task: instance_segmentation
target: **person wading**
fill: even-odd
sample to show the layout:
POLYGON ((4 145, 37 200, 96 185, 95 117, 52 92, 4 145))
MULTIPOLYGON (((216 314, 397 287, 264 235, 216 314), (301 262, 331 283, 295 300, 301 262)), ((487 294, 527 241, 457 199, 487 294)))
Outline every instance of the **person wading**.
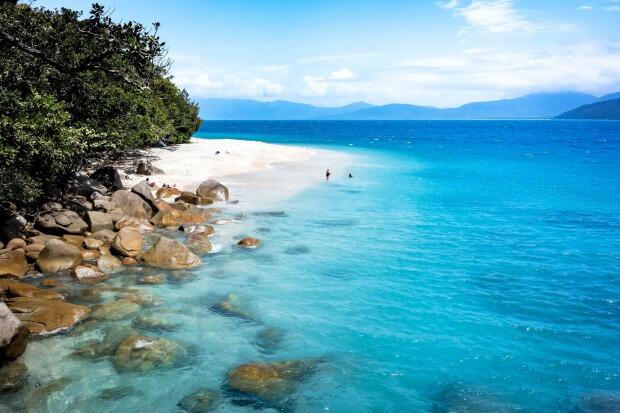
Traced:
POLYGON ((329 169, 327 169, 325 174, 326 180, 329 180, 329 178, 331 174, 329 169))

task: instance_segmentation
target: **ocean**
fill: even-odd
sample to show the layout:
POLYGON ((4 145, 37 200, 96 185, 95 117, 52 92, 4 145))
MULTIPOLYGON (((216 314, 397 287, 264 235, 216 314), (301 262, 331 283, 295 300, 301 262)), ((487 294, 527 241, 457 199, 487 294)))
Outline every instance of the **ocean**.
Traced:
MULTIPOLYGON (((108 359, 84 360, 71 353, 106 332, 97 330, 89 336, 65 335, 31 343, 26 356, 33 377, 72 378, 63 390, 31 407, 32 411, 174 412, 181 397, 203 386, 220 392, 220 401, 213 411, 378 412, 486 413, 507 412, 620 412, 620 122, 590 121, 323 121, 242 122, 206 121, 196 136, 205 139, 227 137, 342 151, 352 156, 346 166, 334 166, 331 179, 286 199, 260 205, 243 198, 223 211, 232 222, 213 239, 219 252, 208 256, 203 267, 178 282, 145 288, 165 302, 163 306, 150 308, 178 324, 178 328, 159 333, 191 347, 191 361, 172 369, 159 369, 144 374, 116 372, 108 359), (226 372, 242 363, 301 359, 316 361, 316 367, 275 403, 255 404, 226 390, 226 372), (252 235, 264 242, 257 250, 243 251, 229 246, 229 239, 252 235), (233 303, 234 311, 222 311, 221 300, 233 303)), ((307 173, 323 176, 325 170, 309 167, 307 173)))

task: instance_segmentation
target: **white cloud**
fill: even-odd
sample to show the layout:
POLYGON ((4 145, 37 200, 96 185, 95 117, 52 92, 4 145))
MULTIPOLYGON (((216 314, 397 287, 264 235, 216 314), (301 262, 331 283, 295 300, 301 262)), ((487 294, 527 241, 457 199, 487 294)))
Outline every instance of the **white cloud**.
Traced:
POLYGON ((563 24, 555 24, 536 22, 531 21, 515 8, 514 0, 472 0, 465 5, 462 0, 452 0, 449 2, 438 3, 439 6, 447 10, 451 10, 454 15, 464 19, 467 25, 460 33, 466 33, 472 29, 481 30, 486 32, 499 34, 516 33, 533 33, 541 31, 559 29, 566 29, 573 26, 563 24))
POLYGON ((332 55, 320 56, 314 56, 301 58, 296 61, 297 64, 309 64, 331 62, 345 60, 351 60, 366 59, 384 56, 386 56, 386 53, 355 53, 353 54, 332 55))
POLYGON ((589 5, 583 5, 579 7, 578 6, 578 10, 586 11, 591 10, 594 8, 593 6, 589 5))
POLYGON ((333 80, 344 80, 351 79, 355 77, 354 73, 350 70, 346 68, 342 68, 342 69, 332 72, 329 78, 333 80))
POLYGON ((606 11, 615 12, 620 12, 620 6, 609 6, 604 8, 606 11))

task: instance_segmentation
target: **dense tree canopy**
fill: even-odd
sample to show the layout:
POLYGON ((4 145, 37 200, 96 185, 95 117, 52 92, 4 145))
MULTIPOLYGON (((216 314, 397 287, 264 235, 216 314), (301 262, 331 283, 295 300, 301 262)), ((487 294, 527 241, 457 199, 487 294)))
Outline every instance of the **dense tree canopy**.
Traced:
POLYGON ((0 0, 0 198, 24 204, 41 200, 49 187, 65 179, 93 160, 115 155, 127 149, 147 146, 162 140, 172 143, 186 142, 199 125, 198 110, 185 91, 181 91, 167 78, 168 66, 165 45, 157 35, 158 23, 149 28, 137 22, 115 23, 100 5, 94 4, 87 18, 70 9, 51 10, 0 0))

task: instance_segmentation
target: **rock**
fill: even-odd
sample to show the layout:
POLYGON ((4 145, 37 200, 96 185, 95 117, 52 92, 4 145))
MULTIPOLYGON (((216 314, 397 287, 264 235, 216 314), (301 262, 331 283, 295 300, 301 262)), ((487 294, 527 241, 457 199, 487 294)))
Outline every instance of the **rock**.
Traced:
POLYGON ((258 363, 244 364, 232 370, 228 374, 228 387, 234 391, 253 397, 260 401, 283 408, 282 404, 286 402, 295 391, 300 383, 309 375, 313 372, 316 364, 310 361, 298 360, 300 361, 288 361, 269 363, 258 363))
POLYGON ((61 238, 54 235, 41 234, 27 238, 27 242, 31 244, 47 244, 48 241, 52 239, 60 240, 61 238))
POLYGON ((226 298, 214 305, 211 309, 215 312, 222 315, 232 317, 237 317, 249 321, 256 321, 254 317, 244 308, 245 306, 237 295, 233 293, 229 293, 226 298))
POLYGON ((148 203, 151 207, 155 207, 156 200, 152 193, 152 189, 146 180, 143 180, 132 187, 131 191, 138 195, 148 203))
POLYGON ((97 265, 98 269, 104 273, 109 274, 115 273, 119 271, 123 268, 121 261, 117 258, 109 254, 102 254, 97 260, 97 265))
POLYGON ((22 249, 26 248, 27 244, 23 239, 19 238, 16 238, 12 239, 6 244, 5 249, 9 250, 22 249))
POLYGON ((36 261, 40 252, 45 248, 45 244, 41 244, 35 243, 36 244, 31 244, 26 247, 25 250, 27 259, 28 259, 32 261, 36 261))
POLYGON ((123 371, 132 370, 142 372, 148 371, 160 367, 173 367, 180 359, 184 354, 184 350, 182 346, 175 342, 170 340, 155 337, 134 335, 126 338, 119 345, 116 351, 116 355, 114 360, 114 364, 117 369, 123 371))
POLYGON ((168 269, 184 269, 198 267, 201 263, 200 258, 179 242, 169 238, 163 237, 156 241, 154 245, 145 252, 142 256, 142 260, 148 265, 154 267, 168 269))
POLYGON ((196 190, 196 194, 201 197, 210 198, 216 201, 227 201, 229 198, 229 191, 227 187, 217 181, 213 179, 209 179, 202 182, 196 190))
POLYGON ((121 300, 126 300, 139 305, 142 307, 150 307, 160 305, 161 301, 159 297, 155 295, 142 292, 138 290, 134 290, 133 292, 127 292, 123 293, 118 296, 121 300))
POLYGON ((186 233, 188 234, 199 233, 203 232, 207 234, 207 236, 212 236, 215 232, 215 228, 211 225, 200 225, 188 224, 184 224, 181 229, 186 233))
POLYGON ((98 397, 103 400, 111 400, 115 401, 123 399, 128 397, 135 396, 141 396, 142 394, 141 392, 130 386, 121 385, 116 387, 103 389, 100 393, 98 397))
POLYGON ((136 172, 135 173, 139 175, 147 175, 162 174, 165 172, 164 171, 152 165, 151 162, 147 161, 141 161, 137 164, 136 168, 136 172))
POLYGON ((198 196, 190 192, 186 192, 184 191, 179 197, 175 198, 175 203, 180 201, 195 205, 206 205, 211 204, 215 201, 211 198, 207 198, 198 196))
POLYGON ((136 314, 141 308, 139 305, 128 300, 116 300, 97 306, 92 313, 92 318, 100 320, 109 320, 116 321, 128 318, 136 314))
POLYGON ((208 238, 208 234, 205 232, 196 232, 188 235, 187 245, 190 250, 197 254, 204 254, 209 252, 213 249, 211 243, 208 238))
POLYGON ((82 216, 89 211, 92 211, 93 205, 86 197, 82 196, 67 196, 64 200, 64 204, 67 209, 71 210, 76 212, 82 216))
POLYGON ((82 257, 78 248, 59 240, 50 240, 39 254, 37 258, 36 263, 40 270, 44 273, 53 273, 74 268, 82 262, 82 257))
POLYGON ((7 360, 12 360, 20 356, 25 351, 27 344, 29 334, 28 330, 3 302, 0 302, 0 364, 7 360))
POLYGON ((113 219, 111 215, 104 212, 98 211, 90 211, 86 213, 86 222, 88 223, 90 231, 94 233, 105 229, 110 230, 114 230, 114 224, 113 219))
POLYGON ((100 258, 101 254, 98 250, 81 250, 80 253, 84 262, 95 263, 100 258))
POLYGON ((111 197, 111 201, 117 204, 124 214, 132 217, 144 219, 150 219, 153 215, 153 211, 150 205, 135 193, 130 191, 121 190, 113 193, 111 197))
POLYGON ((24 283, 12 280, 6 280, 0 279, 0 293, 10 297, 29 297, 53 300, 64 300, 65 298, 63 295, 57 292, 38 288, 26 283, 24 283))
POLYGON ((19 278, 23 276, 27 273, 28 269, 28 265, 24 251, 25 250, 20 249, 16 250, 5 250, 0 250, 0 275, 8 275, 19 278))
POLYGON ((123 266, 129 267, 138 265, 139 264, 138 262, 135 258, 129 257, 124 257, 121 261, 123 266))
POLYGON ((22 361, 14 361, 5 365, 0 365, 0 394, 12 392, 15 392, 21 388, 25 383, 27 381, 28 371, 25 365, 22 361))
POLYGON ((83 243, 86 248, 90 250, 97 250, 104 245, 104 241, 103 240, 91 237, 89 237, 83 239, 83 243))
POLYGON ((182 212, 175 209, 171 209, 167 210, 161 210, 154 215, 151 219, 151 221, 154 225, 162 227, 172 227, 177 228, 182 225, 182 212))
POLYGON ((136 257, 142 251, 143 237, 138 229, 131 227, 122 227, 119 231, 113 241, 111 246, 113 250, 126 257, 136 257))
POLYGON ((60 203, 54 202, 46 202, 41 206, 41 210, 56 210, 58 211, 63 209, 62 205, 60 203))
POLYGON ((117 207, 107 212, 110 216, 115 224, 122 218, 125 216, 123 210, 117 207))
POLYGON ((91 197, 93 193, 97 192, 103 195, 107 192, 106 186, 100 181, 88 176, 82 175, 78 175, 68 184, 71 185, 70 192, 83 196, 87 197, 91 197))
POLYGON ((138 229, 141 233, 150 232, 154 230, 154 226, 150 224, 147 220, 141 218, 137 218, 128 216, 124 216, 116 222, 115 227, 118 231, 119 230, 125 227, 132 227, 138 229))
POLYGON ((82 306, 58 301, 27 297, 15 297, 7 300, 7 304, 13 313, 17 316, 33 335, 43 335, 52 334, 70 329, 79 322, 87 317, 90 312, 89 308, 82 306))
POLYGON ((55 210, 51 211, 44 211, 39 214, 35 221, 35 226, 46 233, 59 235, 68 234, 74 234, 79 235, 88 229, 87 223, 80 218, 78 214, 72 211, 63 209, 59 211, 55 210))
POLYGON ((15 238, 19 238, 23 229, 27 225, 27 220, 22 216, 16 212, 16 208, 14 204, 6 202, 0 202, 0 241, 6 243, 15 238))
POLYGON ((165 277, 162 275, 147 275, 140 277, 138 280, 138 284, 155 285, 163 284, 165 281, 165 277))
POLYGON ((99 199, 95 199, 93 202, 93 209, 100 211, 108 212, 117 208, 118 206, 113 202, 108 199, 104 199, 100 198, 99 199))
POLYGON ((259 239, 254 238, 250 237, 245 237, 247 238, 244 238, 238 242, 237 241, 237 245, 246 248, 255 248, 259 246, 261 242, 259 239))
POLYGON ((91 237, 94 239, 102 241, 105 243, 110 244, 116 235, 116 234, 113 230, 104 229, 93 233, 91 237))
POLYGON ((158 189, 156 193, 156 197, 159 198, 169 198, 175 196, 181 195, 182 191, 176 188, 170 187, 163 187, 159 189, 158 189))
POLYGON ((133 324, 135 327, 150 331, 157 332, 173 331, 178 330, 179 326, 173 323, 167 322, 167 321, 147 316, 139 316, 134 320, 133 324))
POLYGON ((274 352, 279 348, 280 344, 284 338, 284 332, 280 329, 273 327, 266 327, 259 332, 256 337, 256 343, 264 353, 270 354, 274 352))
POLYGON ((186 412, 191 413, 205 413, 216 407, 220 397, 218 392, 207 388, 199 388, 199 389, 185 396, 177 403, 177 407, 186 412))
POLYGON ((119 173, 115 168, 110 166, 106 166, 98 169, 89 177, 99 182, 114 191, 122 190, 123 188, 122 181, 119 173))
POLYGON ((93 268, 86 266, 78 266, 74 268, 73 273, 74 276, 78 281, 90 283, 100 282, 106 278, 106 274, 100 271, 95 268, 93 268))
POLYGON ((65 234, 67 235, 63 235, 62 240, 64 242, 67 244, 72 245, 78 248, 82 248, 84 238, 80 235, 73 235, 65 234))

